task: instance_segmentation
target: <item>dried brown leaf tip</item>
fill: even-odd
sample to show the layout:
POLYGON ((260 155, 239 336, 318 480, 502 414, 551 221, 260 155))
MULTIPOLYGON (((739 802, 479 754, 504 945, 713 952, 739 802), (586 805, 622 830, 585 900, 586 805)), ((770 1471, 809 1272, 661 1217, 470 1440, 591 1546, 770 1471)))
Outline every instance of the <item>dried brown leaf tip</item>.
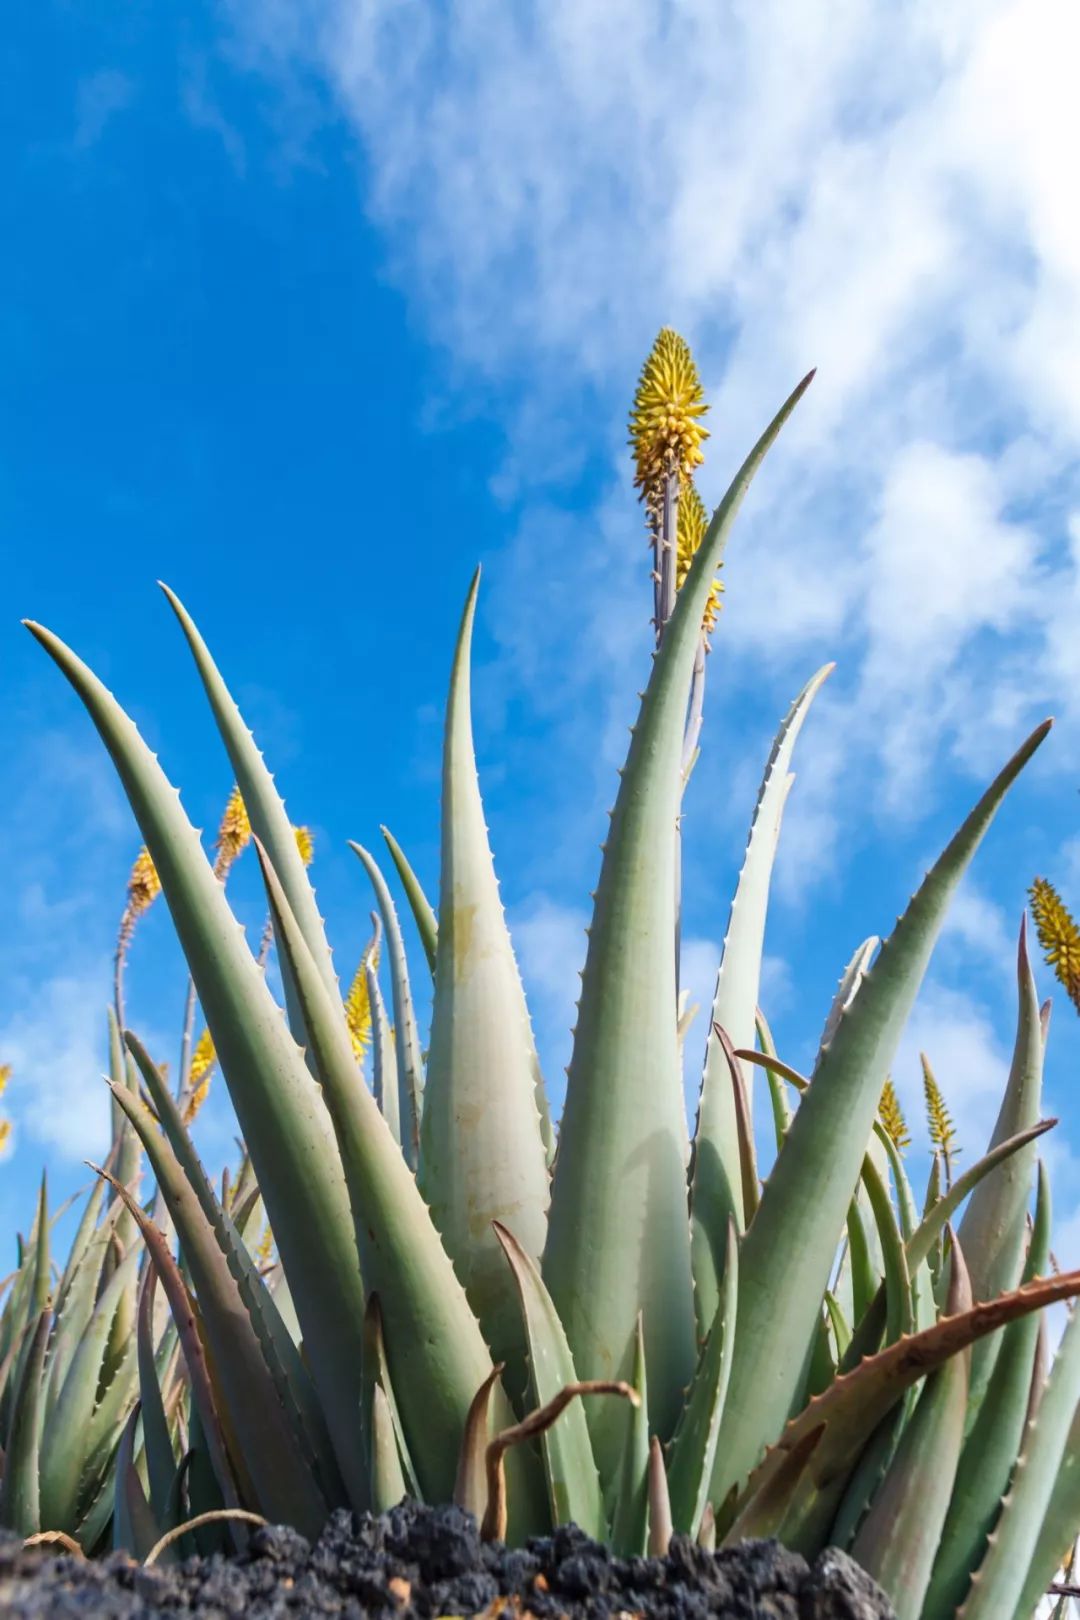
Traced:
POLYGON ((1047 963, 1075 1006, 1080 1012, 1080 930, 1054 887, 1048 880, 1036 877, 1029 891, 1032 913, 1038 938, 1047 963))
POLYGON ((885 1081, 879 1106, 879 1120, 899 1152, 903 1153, 910 1145, 910 1137, 905 1119, 891 1077, 885 1081))

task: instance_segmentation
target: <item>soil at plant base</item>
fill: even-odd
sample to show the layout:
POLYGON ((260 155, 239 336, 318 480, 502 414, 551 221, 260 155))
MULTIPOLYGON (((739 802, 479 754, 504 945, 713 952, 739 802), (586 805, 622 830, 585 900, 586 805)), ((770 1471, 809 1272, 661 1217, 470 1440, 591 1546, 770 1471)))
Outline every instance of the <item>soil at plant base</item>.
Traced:
POLYGON ((294 1620, 300 1616, 337 1616, 344 1620, 432 1620, 443 1615, 554 1619, 560 1617, 683 1620, 895 1620, 894 1610, 873 1582, 843 1553, 828 1549, 812 1565, 772 1541, 752 1541, 712 1554, 677 1536, 664 1559, 616 1558, 571 1525, 518 1550, 481 1542, 474 1519, 456 1508, 427 1509, 406 1503, 379 1518, 336 1512, 314 1546, 290 1528, 257 1528, 239 1556, 192 1557, 173 1564, 142 1567, 118 1553, 96 1562, 49 1554, 8 1534, 0 1538, 0 1614, 8 1620, 64 1620, 75 1616, 154 1620, 159 1616, 196 1615, 202 1620, 294 1620))

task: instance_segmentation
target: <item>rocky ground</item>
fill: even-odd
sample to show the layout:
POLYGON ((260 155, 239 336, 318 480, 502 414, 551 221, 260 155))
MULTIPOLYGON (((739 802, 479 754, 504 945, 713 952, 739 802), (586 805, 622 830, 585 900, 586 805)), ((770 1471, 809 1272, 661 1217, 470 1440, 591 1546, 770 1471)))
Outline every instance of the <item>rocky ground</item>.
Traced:
POLYGON ((339 1616, 343 1620, 433 1620, 441 1616, 576 1617, 593 1620, 630 1616, 664 1620, 896 1620, 892 1608, 872 1582, 844 1554, 827 1550, 813 1566, 772 1542, 750 1542, 710 1555, 685 1538, 675 1538, 665 1559, 617 1559, 571 1526, 518 1550, 481 1543, 473 1519, 454 1508, 425 1509, 406 1504, 379 1518, 336 1514, 314 1546, 289 1528, 256 1529, 243 1555, 194 1557, 173 1565, 142 1568, 118 1553, 94 1563, 23 1548, 16 1537, 0 1535, 0 1614, 8 1620, 66 1620, 74 1616, 142 1620, 190 1614, 208 1620, 291 1620, 299 1616, 339 1616))

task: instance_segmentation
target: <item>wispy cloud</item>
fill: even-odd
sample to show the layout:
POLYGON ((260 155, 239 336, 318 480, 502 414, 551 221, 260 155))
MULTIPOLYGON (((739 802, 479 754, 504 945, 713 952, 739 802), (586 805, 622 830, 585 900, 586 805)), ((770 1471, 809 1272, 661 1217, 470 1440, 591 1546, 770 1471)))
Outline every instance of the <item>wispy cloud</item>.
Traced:
MULTIPOLYGON (((474 0, 407 13, 389 0, 225 0, 237 59, 284 85, 294 147, 313 120, 347 118, 363 155, 363 205, 384 234, 389 272, 444 352, 473 409, 480 395, 506 425, 506 455, 491 492, 511 516, 486 590, 504 704, 524 697, 544 728, 551 759, 536 814, 599 829, 648 659, 646 562, 620 426, 636 372, 659 323, 672 322, 690 338, 715 404, 702 493, 713 498, 794 381, 815 361, 820 374, 750 498, 725 565, 727 601, 710 669, 705 748, 688 800, 687 870, 709 884, 734 876, 767 743, 795 688, 828 657, 839 663, 801 742, 777 871, 779 899, 805 902, 829 880, 843 901, 845 868, 873 833, 907 839, 929 811, 960 805, 1047 711, 1065 723, 1034 774, 1054 791, 1080 729, 1080 392, 1080 217, 1073 203, 1080 108, 1072 83, 1080 16, 1068 0, 958 0, 949 6, 772 0, 746 8, 704 0, 552 0, 543 7, 474 0)), ((975 1153, 991 1127, 1007 1065, 1017 885, 1004 908, 994 884, 964 890, 898 1060, 897 1081, 914 1116, 921 1119, 918 1050, 928 1050, 975 1153)), ((526 975, 535 981, 539 1021, 564 1020, 580 958, 579 917, 544 899, 517 926, 526 975)), ((526 881, 545 893, 584 870, 554 837, 526 881)), ((698 999, 711 993, 714 950, 694 936, 685 963, 698 999)), ((871 926, 888 931, 892 902, 871 926)), ((711 893, 702 929, 721 909, 711 893)))
POLYGON ((559 0, 540 8, 479 0, 407 15, 391 4, 315 0, 270 6, 230 0, 238 52, 295 90, 321 83, 352 123, 364 151, 365 206, 384 229, 393 273, 458 366, 496 388, 511 426, 504 491, 546 485, 549 511, 531 516, 497 563, 509 584, 531 567, 531 591, 501 593, 497 617, 511 678, 539 705, 552 701, 551 669, 608 666, 607 700, 588 711, 614 734, 624 720, 625 664, 643 645, 604 634, 640 559, 618 435, 596 435, 597 411, 616 421, 656 324, 669 319, 688 331, 717 402, 705 485, 713 494, 793 381, 815 360, 822 372, 752 506, 731 558, 720 673, 731 689, 778 692, 835 652, 842 667, 813 742, 829 762, 789 820, 819 856, 782 869, 820 876, 846 813, 837 784, 857 768, 872 809, 902 814, 925 794, 932 761, 981 774, 1044 708, 1075 709, 1075 641, 1066 611, 1080 591, 1068 524, 1080 439, 1080 243, 1069 154, 1080 144, 1080 113, 1065 65, 1080 44, 1080 20, 1066 0, 882 8, 864 0, 731 7, 698 0, 672 12, 656 0, 559 0), (591 517, 550 508, 554 466, 573 466, 585 443, 606 458, 610 483, 591 517))

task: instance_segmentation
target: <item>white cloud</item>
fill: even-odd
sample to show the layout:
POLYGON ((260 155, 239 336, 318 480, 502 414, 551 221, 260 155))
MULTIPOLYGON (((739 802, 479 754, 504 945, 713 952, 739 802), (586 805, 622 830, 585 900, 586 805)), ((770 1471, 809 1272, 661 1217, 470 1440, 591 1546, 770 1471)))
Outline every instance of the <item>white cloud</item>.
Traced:
MULTIPOLYGON (((492 494, 530 508, 489 569, 485 608, 500 646, 501 702, 524 696, 547 730, 545 873, 536 887, 554 884, 565 835, 601 822, 647 663, 646 565, 620 425, 642 356, 661 321, 678 325, 693 343, 714 406, 702 494, 714 499, 772 411, 810 363, 822 370, 748 501, 725 563, 726 606, 710 671, 704 752, 688 799, 688 859, 736 866, 767 739, 795 686, 832 655, 839 666, 801 741, 776 878, 781 898, 803 898, 860 850, 870 817, 924 815, 966 775, 987 776, 1047 711, 1066 723, 1035 772, 1067 769, 1080 694, 1080 219, 1074 201, 1080 110, 1073 83, 1080 17, 1071 0, 963 0, 884 7, 867 0, 766 0, 746 8, 709 0, 551 0, 544 6, 471 0, 417 12, 384 0, 229 0, 238 57, 285 85, 294 152, 306 121, 345 114, 363 151, 364 206, 384 233, 390 272, 462 378, 506 424, 507 452, 492 494), (594 506, 579 511, 586 467, 594 506)), ((957 990, 935 969, 898 1057, 897 1081, 915 1121, 923 1117, 917 1050, 927 1050, 974 1154, 992 1127, 1009 1054, 972 984, 957 990)), ((585 918, 542 898, 523 907, 515 929, 543 1048, 563 1059, 585 918)), ((1015 922, 988 893, 968 887, 959 896, 943 946, 944 969, 970 962, 1002 998, 1015 961, 1015 922)), ((693 937, 683 952, 687 980, 707 1002, 717 951, 693 937)))
POLYGON ((1080 44, 1080 15, 1067 0, 1017 0, 882 8, 867 0, 765 0, 750 9, 690 0, 674 15, 657 0, 553 0, 545 7, 464 0, 441 12, 404 13, 388 0, 231 1, 236 51, 289 86, 291 113, 312 117, 311 79, 326 84, 363 144, 366 206, 384 230, 393 273, 458 366, 484 378, 510 427, 504 493, 545 489, 546 501, 496 561, 494 601, 505 677, 549 715, 569 673, 596 681, 597 701, 577 708, 578 731, 604 729, 603 761, 619 751, 628 678, 645 645, 617 626, 641 626, 646 585, 619 434, 608 441, 612 480, 591 521, 550 509, 559 475, 597 451, 597 425, 621 414, 643 352, 662 319, 688 331, 716 405, 704 490, 711 496, 807 363, 822 371, 755 493, 730 554, 723 639, 729 688, 781 690, 835 652, 842 670, 813 738, 829 765, 807 778, 786 835, 803 843, 780 869, 788 892, 831 869, 831 850, 854 806, 896 812, 922 802, 936 760, 981 776, 1046 708, 1075 709, 1077 557, 1064 550, 1062 505, 1080 446, 1080 236, 1072 170, 1080 123, 1069 67, 1080 44))
POLYGON ((109 1141, 109 1098, 103 1079, 105 1046, 103 990, 109 983, 109 963, 102 959, 77 972, 64 972, 35 986, 0 1030, 0 1047, 14 1072, 5 1101, 15 1119, 21 1142, 53 1150, 66 1159, 77 1160, 100 1155, 109 1141))

